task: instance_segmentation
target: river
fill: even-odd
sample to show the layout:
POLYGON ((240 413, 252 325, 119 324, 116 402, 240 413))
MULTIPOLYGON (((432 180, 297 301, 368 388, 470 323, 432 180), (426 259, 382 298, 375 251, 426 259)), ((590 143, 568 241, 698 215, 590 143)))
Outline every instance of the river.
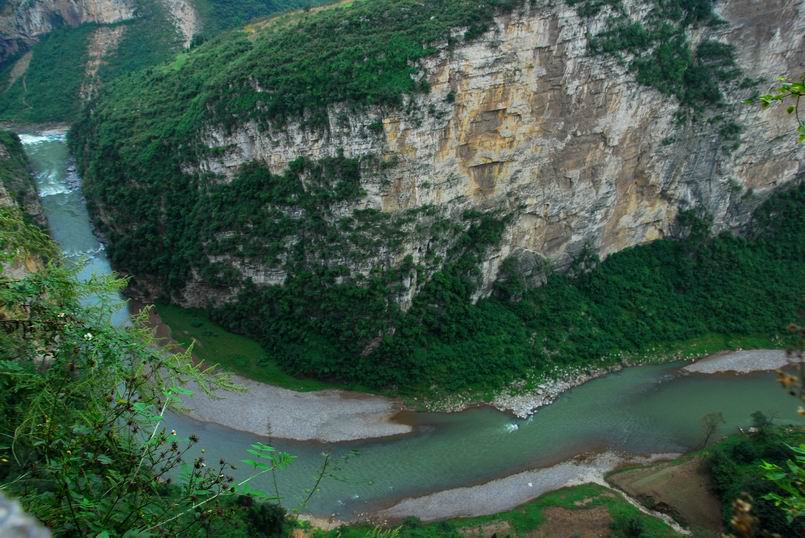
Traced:
MULTIPOLYGON (((276 477, 283 504, 290 508, 300 507, 328 452, 334 465, 303 511, 347 519, 385 507, 403 498, 451 488, 477 484, 528 469, 550 466, 574 457, 604 451, 627 455, 683 452, 697 447, 702 441, 700 418, 709 412, 722 412, 726 421, 720 432, 729 433, 750 423, 750 413, 759 410, 779 420, 796 421, 795 402, 780 389, 770 372, 739 376, 682 374, 679 364, 630 368, 565 392, 556 402, 527 420, 517 420, 495 410, 483 408, 452 414, 419 413, 409 417, 415 427, 413 434, 388 440, 333 444, 275 441, 271 444, 296 456, 296 461, 276 477)), ((62 132, 21 132, 21 138, 32 165, 51 234, 69 258, 87 261, 80 277, 111 272, 102 244, 93 234, 79 180, 71 166, 69 153, 62 132)), ((262 439, 258 436, 195 421, 180 415, 170 415, 167 425, 184 435, 197 434, 209 460, 245 458, 249 444, 262 439)), ((127 311, 124 305, 114 315, 115 323, 125 323, 127 311)), ((269 477, 255 485, 273 493, 273 481, 269 477)))

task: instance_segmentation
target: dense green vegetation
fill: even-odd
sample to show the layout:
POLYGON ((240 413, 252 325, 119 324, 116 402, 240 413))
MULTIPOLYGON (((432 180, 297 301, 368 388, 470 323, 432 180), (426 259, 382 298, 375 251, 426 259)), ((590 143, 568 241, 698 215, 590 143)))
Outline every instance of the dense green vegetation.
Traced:
MULTIPOLYGON (((139 83, 139 88, 126 87, 125 93, 158 99, 160 90, 173 90, 187 99, 187 104, 170 110, 175 125, 197 128, 202 109, 206 120, 231 124, 234 118, 260 121, 305 116, 314 126, 326 123, 324 106, 340 101, 358 105, 399 105, 402 94, 428 90, 427 83, 416 81, 417 60, 435 53, 434 44, 447 40, 451 44, 450 28, 467 28, 462 40, 471 40, 487 30, 495 13, 521 6, 526 0, 433 0, 426 2, 377 0, 352 2, 346 7, 335 7, 316 13, 296 13, 270 21, 262 27, 256 24, 250 34, 231 33, 201 48, 184 63, 180 72, 166 78, 162 72, 139 83), (339 35, 339 47, 332 48, 332 35, 339 35)), ((609 21, 612 29, 592 39, 591 50, 611 53, 628 52, 636 56, 632 64, 639 81, 676 96, 685 104, 718 104, 722 98, 717 83, 737 77, 732 50, 728 45, 705 40, 692 54, 685 31, 694 25, 715 24, 711 0, 651 0, 655 5, 649 25, 631 22, 619 2, 607 0, 607 4, 616 5, 618 16, 609 21)), ((593 13, 588 2, 575 1, 581 15, 593 13)))
POLYGON ((629 16, 620 0, 570 0, 580 15, 586 17, 597 15, 607 6, 608 12, 606 30, 590 37, 590 48, 593 53, 613 55, 625 62, 641 84, 652 86, 667 95, 676 97, 682 105, 695 111, 722 106, 724 102, 723 89, 726 83, 737 81, 740 72, 735 62, 734 51, 731 45, 705 38, 694 47, 691 43, 687 32, 694 27, 718 26, 721 22, 713 10, 714 0, 651 0, 652 10, 644 21, 629 16))
POLYGON ((279 366, 256 341, 227 331, 210 320, 206 312, 199 309, 185 309, 169 304, 158 304, 156 308, 162 321, 171 328, 172 336, 180 345, 187 347, 194 345, 192 354, 209 365, 219 365, 227 370, 240 374, 255 380, 302 392, 332 388, 332 385, 312 379, 298 379, 283 371, 279 366))
POLYGON ((181 38, 164 7, 157 0, 138 0, 137 18, 120 23, 124 28, 122 37, 116 50, 106 58, 99 71, 99 78, 103 84, 121 76, 134 74, 143 69, 168 60, 182 47, 181 38))
MULTIPOLYGON (((75 121, 83 104, 79 98, 79 89, 84 77, 88 39, 99 26, 95 24, 85 24, 77 28, 63 27, 46 36, 32 48, 33 59, 25 75, 13 85, 8 86, 10 72, 19 56, 11 58, 0 67, 0 119, 29 122, 75 121)), ((130 81, 137 79, 139 71, 169 60, 182 48, 182 40, 164 7, 157 0, 137 0, 136 18, 113 25, 124 27, 123 37, 115 50, 105 57, 99 72, 100 83, 106 83, 118 77, 125 77, 130 81)), ((202 28, 196 43, 253 19, 287 9, 320 5, 328 0, 193 0, 201 18, 202 28)))
MULTIPOLYGON (((612 538, 634 538, 647 537, 658 538, 679 536, 673 530, 660 520, 644 514, 623 499, 620 495, 605 487, 594 484, 585 484, 553 491, 510 511, 469 519, 456 519, 437 523, 425 524, 413 518, 406 520, 397 530, 398 534, 388 534, 389 538, 396 535, 400 538, 459 538, 463 536, 476 536, 477 528, 486 525, 495 524, 499 536, 526 536, 531 532, 539 530, 548 520, 544 512, 546 508, 557 507, 582 513, 586 510, 605 507, 612 521, 609 526, 612 538)), ((365 538, 386 536, 378 533, 371 527, 358 525, 327 532, 323 531, 314 531, 311 538, 365 538)), ((606 521, 601 521, 601 533, 607 530, 606 521)))
MULTIPOLYGON (((428 89, 413 78, 416 61, 436 51, 430 44, 444 40, 452 27, 469 26, 465 40, 477 36, 489 23, 497 9, 510 9, 523 0, 486 0, 481 2, 461 0, 435 0, 427 2, 378 0, 354 2, 347 7, 334 7, 314 13, 298 12, 270 19, 246 32, 230 32, 201 45, 188 54, 181 55, 176 61, 109 86, 96 109, 76 127, 83 144, 93 134, 94 146, 81 148, 88 159, 103 152, 127 162, 129 172, 150 183, 179 175, 177 159, 183 151, 195 150, 196 135, 204 124, 250 118, 266 121, 292 115, 308 114, 312 122, 322 122, 325 105, 344 100, 357 104, 398 104, 403 93, 428 89), (332 35, 339 36, 339 47, 332 47, 332 35)), ((124 170, 106 170, 110 173, 120 173, 124 170)))
MULTIPOLYGON (((181 37, 174 26, 164 6, 154 0, 139 0, 138 18, 122 23, 126 28, 123 38, 116 52, 109 57, 100 74, 102 81, 108 82, 122 75, 130 75, 129 82, 137 80, 139 71, 170 60, 182 47, 181 37)), ((199 15, 202 26, 200 32, 190 46, 194 46, 224 31, 241 25, 254 18, 265 16, 284 10, 317 5, 330 0, 191 0, 199 15)))
MULTIPOLYGON (((258 338, 285 369, 294 374, 414 392, 435 384, 440 390, 491 389, 511 379, 570 365, 619 360, 616 353, 643 355, 678 342, 709 335, 770 338, 789 320, 798 288, 782 275, 802 272, 802 260, 778 259, 758 242, 724 236, 712 241, 662 242, 614 256, 597 269, 575 279, 554 274, 544 288, 527 292, 512 289, 518 278, 504 279, 497 297, 470 305, 477 283, 477 263, 503 232, 507 216, 498 214, 443 215, 428 207, 392 215, 371 211, 342 212, 361 201, 361 176, 383 177, 383 163, 372 158, 311 161, 300 157, 283 174, 272 174, 258 163, 245 166, 231 181, 221 182, 212 174, 187 174, 186 161, 206 152, 228 151, 197 144, 202 126, 254 120, 261 123, 302 116, 313 126, 326 123, 325 106, 342 101, 352 106, 401 104, 402 94, 428 90, 416 80, 417 60, 435 52, 431 44, 445 40, 450 28, 468 27, 466 34, 447 43, 474 38, 487 28, 495 11, 519 7, 520 1, 435 0, 424 3, 382 0, 283 15, 213 39, 140 77, 129 77, 107 87, 96 108, 78 123, 70 141, 83 170, 91 207, 127 208, 103 225, 111 243, 110 256, 116 267, 159 284, 168 296, 180 290, 194 272, 214 289, 240 289, 236 301, 212 313, 224 326, 258 338), (374 252, 397 252, 412 233, 434 237, 433 249, 417 267, 410 260, 375 262, 372 271, 354 271, 374 252), (395 300, 411 277, 427 278, 437 270, 408 312, 401 312, 395 300), (241 278, 232 263, 273 267, 275 285, 255 285, 241 278), (752 306, 777 298, 776 309, 761 312, 752 306), (332 48, 332 35, 339 35, 339 47, 332 48)), ((717 83, 735 78, 731 48, 706 39, 692 54, 685 32, 695 25, 715 24, 711 1, 657 1, 647 26, 630 24, 619 2, 574 3, 582 15, 591 16, 606 8, 616 16, 609 31, 592 39, 593 51, 632 54, 637 80, 659 87, 693 107, 715 105, 723 100, 717 83)), ((781 239, 786 247, 800 238, 797 234, 781 239)))
POLYGON ((60 29, 49 34, 34 48, 31 61, 26 72, 10 87, 6 87, 14 61, 5 64, 0 83, 4 91, 0 91, 0 119, 9 119, 30 122, 66 121, 75 118, 78 114, 81 104, 77 96, 84 76, 88 38, 97 26, 89 24, 78 28, 68 28, 60 29))
MULTIPOLYGON (((394 386, 405 392, 428 391, 432 385, 446 391, 497 388, 512 379, 572 366, 584 367, 620 361, 622 357, 659 355, 673 350, 678 343, 712 335, 730 338, 758 337, 767 344, 794 318, 805 275, 805 185, 772 196, 755 214, 753 233, 743 238, 726 233, 710 239, 707 225, 694 217, 680 223, 688 237, 682 240, 663 240, 614 254, 588 272, 550 275, 546 285, 532 290, 515 289, 512 279, 504 279, 495 296, 472 305, 469 297, 474 289, 469 273, 453 272, 454 264, 435 274, 407 312, 391 318, 396 332, 387 331, 372 353, 359 354, 355 342, 362 320, 378 317, 370 300, 373 288, 331 288, 325 293, 315 275, 309 274, 300 282, 289 279, 284 287, 246 288, 238 301, 215 312, 214 317, 230 328, 257 336, 290 372, 382 387, 394 386)), ((458 258, 472 267, 469 251, 458 258)))
MULTIPOLYGON (((32 47, 32 60, 25 74, 11 86, 6 87, 11 70, 18 57, 9 59, 3 66, 1 79, 4 83, 0 92, 0 119, 37 123, 50 122, 71 122, 77 118, 83 104, 79 97, 79 90, 84 79, 87 57, 87 46, 93 32, 102 26, 95 24, 85 24, 78 27, 62 27, 43 37, 40 42, 32 47)), ((115 50, 105 57, 99 71, 99 78, 102 83, 164 61, 173 56, 181 46, 180 38, 163 7, 156 0, 137 0, 138 17, 115 25, 124 27, 122 39, 115 50)))
POLYGON ((96 170, 112 177, 137 177, 149 185, 168 178, 179 182, 181 155, 202 150, 196 145, 198 132, 206 124, 220 122, 230 126, 235 120, 256 119, 262 122, 305 114, 314 125, 323 123, 325 105, 343 100, 355 104, 398 104, 404 92, 427 90, 426 84, 415 81, 416 61, 436 51, 430 44, 444 40, 452 27, 470 27, 463 39, 473 39, 489 25, 495 12, 519 5, 526 0, 432 0, 427 2, 376 0, 352 2, 348 7, 334 7, 316 12, 297 12, 273 18, 251 27, 250 31, 234 31, 210 40, 172 62, 110 85, 103 93, 97 106, 76 127, 84 163, 103 153, 126 164, 120 169, 96 170), (339 37, 339 47, 332 47, 332 35, 339 37))
MULTIPOLYGON (((308 114, 312 123, 324 122, 324 107, 331 103, 345 101, 357 104, 398 104, 403 93, 428 89, 411 76, 417 72, 416 61, 435 52, 431 44, 445 40, 451 28, 469 27, 464 39, 471 39, 487 28, 495 11, 520 5, 524 0, 432 0, 427 2, 375 0, 353 2, 347 7, 334 7, 317 12, 297 12, 255 25, 250 32, 233 32, 212 40, 197 48, 177 70, 155 70, 147 77, 121 85, 112 91, 120 97, 143 99, 143 108, 150 111, 168 91, 174 98, 174 103, 164 103, 160 111, 165 123, 162 139, 185 142, 201 125, 200 120, 232 123, 233 118, 266 120, 308 114), (340 39, 338 47, 332 47, 334 34, 340 39)), ((131 126, 133 132, 149 130, 148 117, 131 126)))
MULTIPOLYGON (((801 189, 776 197, 757 214, 758 227, 766 226, 764 215, 775 214, 770 231, 739 239, 726 234, 709 241, 701 230, 682 241, 667 240, 614 255, 591 271, 550 275, 546 287, 523 290, 513 261, 495 296, 472 305, 478 282, 478 261, 500 240, 508 215, 493 213, 442 214, 432 206, 390 214, 369 210, 344 211, 362 201, 361 178, 383 181, 384 161, 336 157, 316 162, 300 157, 279 175, 256 163, 247 164, 230 179, 191 170, 199 158, 225 153, 231 148, 209 148, 199 142, 200 131, 212 125, 225 129, 251 119, 262 125, 302 116, 311 128, 327 124, 326 106, 339 101, 353 107, 401 104, 403 94, 429 89, 417 79, 417 60, 435 52, 434 43, 448 41, 448 46, 476 37, 487 28, 494 13, 521 5, 520 1, 431 0, 427 2, 375 0, 282 15, 212 39, 167 63, 109 85, 72 132, 71 145, 82 169, 91 208, 101 207, 115 218, 100 223, 111 242, 109 253, 115 266, 161 288, 169 300, 196 274, 214 294, 237 289, 236 300, 211 312, 224 327, 258 338, 270 356, 292 374, 412 393, 436 391, 495 390, 514 378, 547 374, 555 369, 617 362, 624 356, 656 356, 696 338, 772 340, 793 315, 803 275, 801 189), (416 264, 401 255, 407 237, 433 237, 428 253, 416 264), (413 278, 429 281, 406 313, 396 300, 413 278), (258 286, 242 276, 235 266, 272 268, 258 286), (469 28, 463 36, 446 38, 455 27, 469 28), (339 47, 332 47, 332 35, 339 35, 339 47)), ((591 38, 592 51, 622 55, 641 82, 656 86, 694 109, 720 106, 724 98, 718 85, 736 77, 731 48, 706 39, 692 52, 685 32, 716 23, 710 0, 652 0, 653 13, 644 24, 631 21, 619 2, 574 2, 581 15, 614 16, 607 31, 591 38)), ((734 138, 741 130, 724 120, 723 137, 734 138)), ((580 260, 579 267, 594 265, 595 260, 580 260)))
MULTIPOLYGON (((104 298, 118 291, 124 282, 113 278, 75 279, 78 269, 61 264, 56 247, 41 229, 26 222, 17 206, 0 206, 0 265, 28 269, 0 275, 0 491, 18 499, 28 512, 52 529, 55 536, 161 536, 198 535, 243 537, 288 535, 291 523, 285 520, 285 511, 273 504, 256 501, 247 481, 229 477, 234 467, 225 461, 205 463, 196 435, 181 439, 162 422, 165 411, 180 403, 183 381, 196 380, 200 389, 232 387, 225 376, 195 368, 186 354, 169 355, 158 348, 139 319, 128 329, 113 327, 104 298)), ((257 442, 251 449, 254 476, 287 466, 291 458, 257 442)))
MULTIPOLYGON (((14 202, 21 207, 31 210, 38 201, 35 187, 33 181, 28 172, 28 162, 18 135, 5 131, 0 131, 0 184, 14 202)), ((30 218, 30 214, 25 216, 30 218)))
MULTIPOLYGON (((385 388, 393 385, 406 392, 429 391, 420 381, 424 379, 444 390, 495 389, 511 379, 562 367, 618 362, 622 356, 660 355, 680 350, 703 354, 723 348, 771 345, 771 341, 794 316, 800 294, 805 259, 802 234, 805 187, 801 186, 772 198, 755 213, 754 232, 746 239, 726 234, 709 240, 706 225, 696 218, 682 219, 687 239, 661 241, 615 254, 591 271, 577 275, 552 274, 545 286, 531 291, 520 288, 515 278, 502 280, 496 296, 471 306, 473 253, 466 249, 458 259, 467 266, 462 274, 455 264, 436 274, 405 315, 396 311, 391 318, 384 308, 387 291, 379 282, 370 282, 368 288, 346 283, 334 284, 337 274, 308 273, 285 282, 285 286, 246 287, 236 303, 214 312, 215 319, 240 332, 259 337, 272 357, 293 373, 385 388), (359 349, 378 331, 386 334, 374 352, 362 357, 359 349), (397 331, 390 335, 387 323, 397 331)), ((276 378, 273 363, 266 360, 266 373, 258 374, 251 359, 239 371, 259 379, 276 378)), ((473 230, 466 237, 469 244, 482 244, 473 230)))
POLYGON ((783 510, 766 497, 769 493, 782 493, 774 482, 767 479, 762 463, 775 464, 784 468, 788 467, 787 461, 795 459, 791 447, 801 445, 805 439, 805 435, 801 429, 791 429, 772 426, 767 418, 758 413, 755 417, 756 432, 750 435, 738 435, 727 438, 708 451, 708 463, 715 493, 720 497, 724 507, 724 524, 728 529, 735 510, 734 502, 739 499, 745 500, 751 504, 751 514, 756 519, 756 528, 782 536, 802 536, 805 532, 805 517, 797 517, 790 521, 783 510))

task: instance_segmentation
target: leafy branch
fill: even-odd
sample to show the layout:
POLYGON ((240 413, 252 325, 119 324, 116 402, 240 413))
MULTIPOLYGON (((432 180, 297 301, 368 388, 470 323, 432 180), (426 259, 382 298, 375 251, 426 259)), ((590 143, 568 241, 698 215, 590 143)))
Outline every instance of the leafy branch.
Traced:
POLYGON ((790 114, 794 115, 797 122, 798 143, 805 141, 805 122, 800 114, 800 102, 805 92, 805 75, 798 81, 793 81, 786 77, 779 77, 780 85, 772 88, 770 92, 753 99, 748 100, 749 103, 759 102, 761 108, 765 109, 772 105, 787 102, 786 111, 790 114))

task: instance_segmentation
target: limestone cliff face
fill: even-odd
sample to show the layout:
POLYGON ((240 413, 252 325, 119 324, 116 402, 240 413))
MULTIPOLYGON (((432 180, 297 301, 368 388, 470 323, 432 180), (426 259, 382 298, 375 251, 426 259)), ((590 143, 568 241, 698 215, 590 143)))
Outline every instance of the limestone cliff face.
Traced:
POLYGON ((77 26, 83 23, 112 23, 131 18, 135 15, 136 4, 134 0, 11 0, 5 4, 0 12, 0 62, 28 48, 37 41, 38 37, 62 26, 77 26))
MULTIPOLYGON (((363 183, 367 194, 360 204, 389 213, 433 204, 447 215, 470 209, 502 209, 513 216, 502 243, 483 261, 484 283, 478 294, 487 293, 498 274, 501 261, 511 255, 545 258, 561 267, 587 244, 603 256, 631 246, 668 236, 679 210, 700 207, 713 216, 716 230, 739 227, 754 207, 776 186, 799 179, 805 172, 805 146, 795 144, 793 120, 781 109, 763 111, 739 104, 726 111, 744 126, 737 151, 724 150, 718 127, 701 121, 675 126, 676 99, 637 83, 626 67, 611 57, 590 55, 586 35, 601 30, 604 18, 580 19, 575 10, 560 1, 544 7, 530 7, 496 19, 495 28, 473 43, 441 52, 425 61, 422 71, 432 91, 412 97, 398 110, 375 109, 358 113, 337 105, 329 108, 329 129, 310 130, 293 123, 274 129, 246 123, 230 133, 210 127, 204 141, 218 156, 189 167, 231 176, 245 161, 260 160, 278 173, 299 155, 317 159, 343 151, 346 157, 379 155, 388 165, 363 183)), ((783 73, 797 76, 805 70, 805 2, 784 0, 726 0, 716 5, 726 25, 691 36, 692 40, 714 39, 736 45, 738 62, 746 77, 770 82, 783 73)), ((272 267, 238 267, 244 275, 263 283, 281 283, 284 274, 272 267)), ((398 257, 411 254, 416 262, 427 247, 428 238, 411 238, 398 257)), ((728 95, 736 104, 749 95, 728 95)), ((633 11, 641 9, 636 1, 626 5, 633 11)))

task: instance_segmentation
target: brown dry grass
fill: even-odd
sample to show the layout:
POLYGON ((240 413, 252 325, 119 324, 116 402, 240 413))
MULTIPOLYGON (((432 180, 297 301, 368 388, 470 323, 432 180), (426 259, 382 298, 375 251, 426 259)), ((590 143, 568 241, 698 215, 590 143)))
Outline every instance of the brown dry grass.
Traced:
POLYGON ((640 501, 649 508, 669 514, 681 524, 720 535, 721 529, 721 504, 712 492, 709 475, 704 467, 704 461, 698 457, 690 457, 680 461, 664 462, 616 472, 608 476, 607 481, 640 501))

